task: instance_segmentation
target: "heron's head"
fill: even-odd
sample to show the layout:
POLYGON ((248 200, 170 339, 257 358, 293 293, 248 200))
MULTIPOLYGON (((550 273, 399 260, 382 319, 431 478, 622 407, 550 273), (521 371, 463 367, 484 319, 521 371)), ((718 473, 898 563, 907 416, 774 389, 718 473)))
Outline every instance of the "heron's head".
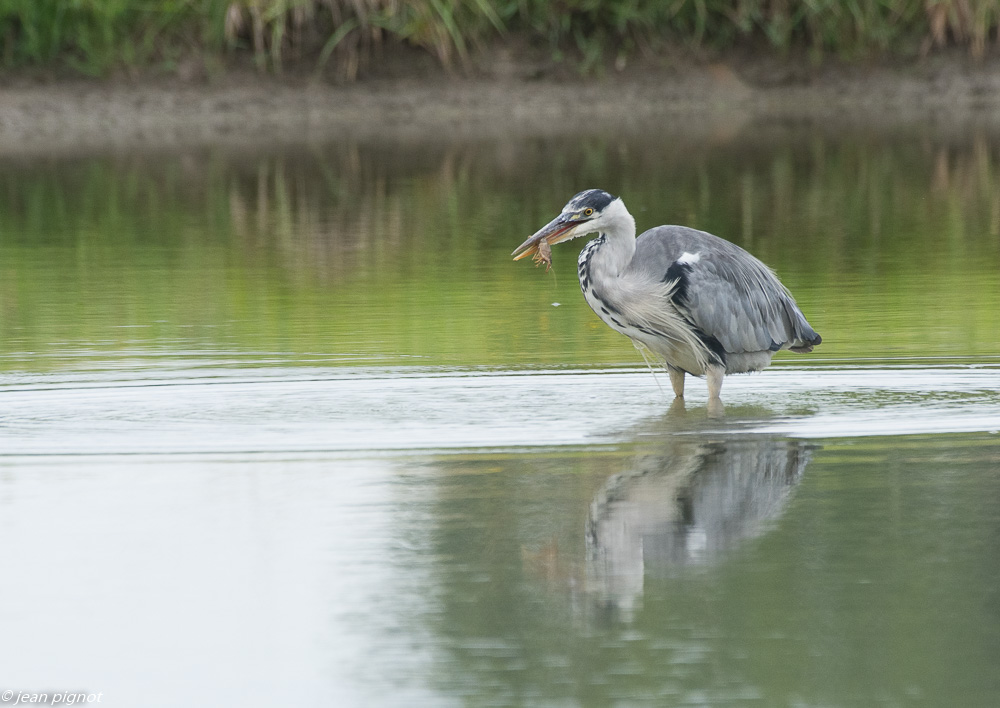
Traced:
POLYGON ((551 245, 592 233, 613 230, 623 217, 631 219, 621 199, 599 189, 590 189, 578 193, 566 204, 558 216, 531 236, 512 253, 515 261, 537 252, 542 239, 551 245))

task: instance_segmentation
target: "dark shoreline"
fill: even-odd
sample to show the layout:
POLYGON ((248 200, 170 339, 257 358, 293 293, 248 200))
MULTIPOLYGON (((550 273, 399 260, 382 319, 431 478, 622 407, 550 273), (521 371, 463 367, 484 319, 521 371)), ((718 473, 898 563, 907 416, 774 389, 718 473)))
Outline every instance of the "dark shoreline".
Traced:
POLYGON ((760 66, 722 62, 671 68, 639 67, 598 78, 533 79, 520 77, 516 70, 474 79, 437 75, 424 78, 387 79, 337 86, 300 79, 279 79, 248 74, 229 75, 207 83, 185 83, 177 80, 33 82, 5 80, 0 92, 0 156, 65 155, 115 151, 156 151, 203 146, 234 148, 307 145, 346 140, 365 140, 387 135, 404 140, 434 141, 460 139, 630 133, 661 125, 688 136, 732 135, 751 125, 756 132, 789 125, 829 130, 877 131, 911 129, 956 136, 970 131, 1000 134, 1000 58, 976 65, 959 55, 899 66, 838 67, 811 71, 793 81, 760 80, 760 66))

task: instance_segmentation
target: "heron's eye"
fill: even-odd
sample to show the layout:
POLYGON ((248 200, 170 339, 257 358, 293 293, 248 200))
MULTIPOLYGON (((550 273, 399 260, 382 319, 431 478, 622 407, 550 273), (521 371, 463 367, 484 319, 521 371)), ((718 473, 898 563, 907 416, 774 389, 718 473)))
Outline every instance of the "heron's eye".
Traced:
POLYGON ((592 208, 586 208, 583 212, 584 216, 589 217, 593 215, 594 213, 594 209, 592 208))

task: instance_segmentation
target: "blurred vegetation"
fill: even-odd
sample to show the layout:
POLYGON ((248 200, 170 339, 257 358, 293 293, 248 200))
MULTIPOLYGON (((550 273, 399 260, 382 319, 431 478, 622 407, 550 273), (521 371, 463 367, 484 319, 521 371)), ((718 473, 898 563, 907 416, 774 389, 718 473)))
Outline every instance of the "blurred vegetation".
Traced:
POLYGON ((651 135, 441 144, 348 141, 313 150, 233 155, 214 151, 22 162, 6 159, 0 172, 0 369, 11 371, 84 366, 120 357, 245 356, 250 360, 465 366, 637 365, 641 361, 627 340, 600 323, 582 300, 576 276, 576 243, 556 248, 552 274, 510 260, 510 251, 582 188, 600 186, 623 195, 640 228, 676 222, 711 231, 740 244, 776 269, 825 341, 810 357, 780 354, 789 363, 918 357, 995 358, 1000 312, 1000 141, 975 130, 955 143, 904 132, 888 143, 865 135, 834 138, 753 130, 751 140, 708 144, 670 131, 658 143, 651 135))
POLYGON ((878 54, 912 56, 950 45, 964 46, 977 58, 1000 42, 1000 0, 157 0, 1 0, 0 7, 0 61, 4 67, 39 66, 65 68, 91 75, 151 67, 169 71, 193 57, 220 66, 231 59, 249 55, 261 70, 279 72, 289 60, 329 70, 342 79, 351 79, 378 57, 386 43, 406 43, 431 53, 445 66, 468 61, 471 49, 511 32, 526 37, 532 46, 547 47, 555 57, 568 57, 585 68, 612 58, 622 61, 637 53, 652 54, 667 46, 720 49, 746 45, 782 52, 802 48, 817 57, 830 53, 849 58, 878 54))

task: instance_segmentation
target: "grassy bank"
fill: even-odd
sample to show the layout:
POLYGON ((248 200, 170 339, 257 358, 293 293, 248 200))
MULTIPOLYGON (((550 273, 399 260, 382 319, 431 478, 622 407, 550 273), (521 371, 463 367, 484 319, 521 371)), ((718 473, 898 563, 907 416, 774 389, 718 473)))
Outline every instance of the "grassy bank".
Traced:
POLYGON ((979 58, 1000 44, 1000 0, 156 0, 4 0, 0 5, 0 65, 6 68, 43 67, 101 76, 117 70, 151 69, 168 73, 193 57, 216 67, 248 57, 263 71, 280 72, 290 62, 328 71, 343 79, 354 79, 380 57, 380 49, 395 42, 410 45, 433 54, 443 65, 463 64, 477 47, 514 33, 585 70, 609 60, 624 61, 635 54, 652 54, 666 47, 727 49, 748 44, 781 54, 793 50, 807 51, 815 58, 832 55, 850 59, 875 56, 914 56, 947 46, 960 45, 979 58))

